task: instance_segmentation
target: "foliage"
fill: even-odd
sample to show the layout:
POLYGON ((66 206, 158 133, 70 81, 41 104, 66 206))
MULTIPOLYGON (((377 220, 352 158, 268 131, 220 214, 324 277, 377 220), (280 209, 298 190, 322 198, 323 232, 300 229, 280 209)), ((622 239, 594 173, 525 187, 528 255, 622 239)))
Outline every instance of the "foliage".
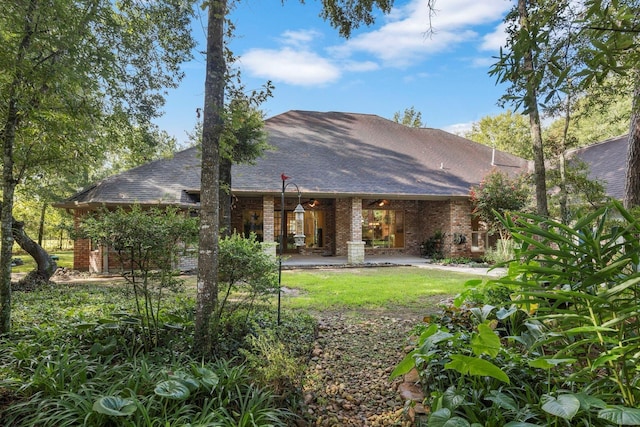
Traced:
POLYGON ((438 231, 426 240, 421 244, 421 255, 427 258, 436 259, 441 259, 443 256, 443 246, 444 234, 442 231, 438 231))
POLYGON ((490 234, 498 233, 501 239, 508 238, 508 231, 502 226, 495 213, 502 214, 509 211, 520 211, 526 206, 529 199, 530 190, 527 184, 527 177, 523 175, 511 177, 505 173, 495 169, 491 173, 484 177, 479 186, 471 188, 470 195, 470 199, 473 206, 473 214, 486 224, 490 234))
POLYGON ((414 106, 409 107, 411 108, 406 108, 402 114, 399 112, 395 112, 392 120, 397 123, 407 126, 415 128, 422 128, 427 126, 422 120, 422 113, 416 110, 414 106))
MULTIPOLYGON (((14 332, 0 338, 0 418, 6 426, 113 425, 216 425, 239 426, 268 425, 290 425, 292 414, 285 406, 286 402, 266 385, 256 385, 255 371, 238 358, 208 362, 192 357, 194 314, 194 298, 192 289, 173 294, 161 314, 162 331, 159 346, 147 352, 140 352, 141 346, 136 329, 140 327, 133 314, 135 306, 122 282, 113 283, 51 286, 29 293, 16 293, 14 332)), ((276 336, 287 346, 288 354, 297 359, 308 353, 314 337, 314 321, 307 315, 285 316, 276 336)), ((262 314, 249 319, 249 334, 256 337, 264 335, 274 338, 275 317, 262 314)), ((242 337, 247 356, 252 358, 251 347, 242 337)), ((278 391, 283 394, 295 393, 295 389, 278 391)))
MULTIPOLYGON (((601 182, 589 179, 589 174, 588 165, 576 159, 572 159, 567 165, 565 172, 565 178, 564 183, 568 197, 569 219, 576 219, 596 209, 606 203, 607 199, 604 186, 601 182)), ((550 212, 552 216, 559 217, 559 193, 554 193, 549 196, 550 212)), ((547 176, 550 188, 558 187, 560 180, 559 169, 551 168, 547 176)))
POLYGON ((290 347, 291 343, 281 339, 273 329, 269 329, 258 335, 247 335, 248 349, 240 350, 246 359, 248 367, 252 373, 255 381, 273 390, 280 400, 284 402, 294 399, 301 394, 301 385, 310 348, 305 354, 295 354, 290 347))
POLYGON ((639 263, 640 245, 637 236, 640 231, 640 222, 617 202, 611 203, 580 219, 571 227, 526 214, 515 220, 507 216, 504 223, 512 229, 519 246, 516 255, 521 262, 511 266, 510 275, 501 282, 521 284, 524 304, 537 307, 535 317, 544 322, 553 322, 554 334, 546 344, 556 351, 555 357, 573 356, 579 359, 571 379, 588 385, 592 393, 605 395, 614 390, 621 398, 621 402, 610 402, 635 407, 640 401, 640 392, 636 386, 640 378, 636 369, 640 348, 636 337, 640 332, 638 285, 640 278, 637 268, 639 263), (608 227, 608 219, 619 216, 622 220, 617 227, 608 227))
POLYGON ((82 221, 81 232, 96 243, 117 250, 121 273, 131 286, 135 297, 137 314, 141 323, 146 350, 156 345, 159 332, 159 316, 162 309, 163 291, 168 290, 175 291, 182 284, 177 278, 178 272, 176 268, 178 258, 186 246, 195 242, 197 229, 197 220, 173 208, 144 210, 137 204, 129 210, 119 208, 114 211, 103 210, 93 216, 88 216, 82 221))
POLYGON ((508 239, 497 239, 495 248, 487 248, 485 251, 484 259, 489 262, 493 264, 500 264, 513 259, 514 253, 514 244, 512 240, 508 239))
POLYGON ((493 116, 485 116, 478 121, 473 123, 471 130, 467 132, 464 136, 471 140, 515 155, 527 159, 533 159, 531 136, 528 120, 524 115, 514 113, 509 110, 504 113, 493 116))
POLYGON ((469 425, 474 423, 511 426, 574 425, 608 426, 640 424, 638 356, 639 314, 638 285, 640 278, 638 271, 640 221, 614 201, 568 226, 533 214, 506 215, 502 219, 517 245, 515 256, 505 277, 488 281, 474 280, 467 283, 467 290, 456 299, 456 304, 416 328, 412 335, 416 337, 415 348, 395 369, 392 376, 401 375, 414 367, 418 369, 431 411, 428 425, 469 425), (492 292, 492 305, 484 304, 492 292), (611 217, 619 218, 612 224, 611 217))
POLYGON ((220 240, 219 253, 219 290, 218 305, 214 314, 213 331, 214 337, 222 333, 224 329, 229 329, 228 324, 233 323, 245 323, 258 306, 267 302, 278 290, 277 264, 275 259, 264 251, 255 235, 245 238, 239 234, 235 233, 220 240), (239 318, 234 320, 233 316, 238 313, 239 318))

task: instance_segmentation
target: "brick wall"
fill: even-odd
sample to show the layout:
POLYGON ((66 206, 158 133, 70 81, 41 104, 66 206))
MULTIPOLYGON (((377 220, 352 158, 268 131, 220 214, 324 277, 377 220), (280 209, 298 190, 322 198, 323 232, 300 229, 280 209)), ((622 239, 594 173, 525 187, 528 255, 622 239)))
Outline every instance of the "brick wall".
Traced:
MULTIPOLYGON (((91 241, 88 239, 77 239, 74 243, 74 258, 73 269, 80 271, 89 271, 90 263, 91 241)), ((86 215, 87 210, 74 210, 74 227, 77 231, 80 222, 83 216, 86 215)))
POLYGON ((335 254, 338 256, 347 256, 347 241, 350 241, 351 231, 351 226, 350 222, 351 216, 351 198, 341 198, 336 199, 335 214, 335 254))

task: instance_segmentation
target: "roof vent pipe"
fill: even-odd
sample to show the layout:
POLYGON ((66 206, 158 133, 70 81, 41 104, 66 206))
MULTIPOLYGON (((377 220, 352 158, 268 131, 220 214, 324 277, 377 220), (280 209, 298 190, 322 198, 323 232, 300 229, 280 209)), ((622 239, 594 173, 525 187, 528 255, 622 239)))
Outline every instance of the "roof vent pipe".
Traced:
POLYGON ((444 169, 444 164, 445 163, 441 162, 440 167, 440 169, 444 169))
POLYGON ((495 147, 492 148, 492 153, 491 166, 495 166, 495 147))

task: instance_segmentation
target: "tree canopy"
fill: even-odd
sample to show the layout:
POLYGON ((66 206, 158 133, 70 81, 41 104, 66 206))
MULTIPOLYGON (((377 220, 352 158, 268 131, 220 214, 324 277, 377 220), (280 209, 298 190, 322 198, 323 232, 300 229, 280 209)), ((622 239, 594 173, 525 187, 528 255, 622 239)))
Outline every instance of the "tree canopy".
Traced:
POLYGON ((37 173, 74 175, 95 165, 113 142, 106 138, 108 118, 131 127, 147 125, 150 119, 161 113, 166 88, 176 86, 182 77, 180 64, 190 57, 194 45, 189 26, 193 11, 191 1, 167 0, 163 2, 91 0, 80 2, 69 0, 27 0, 0 3, 0 92, 0 141, 3 147, 2 248, 0 259, 2 274, 0 286, 0 332, 8 331, 10 323, 10 271, 12 240, 13 205, 16 186, 28 175, 37 173))
POLYGON ((393 121, 404 125, 416 128, 421 128, 427 126, 422 120, 422 113, 416 110, 414 106, 410 107, 405 109, 403 113, 399 112, 394 113, 393 121))

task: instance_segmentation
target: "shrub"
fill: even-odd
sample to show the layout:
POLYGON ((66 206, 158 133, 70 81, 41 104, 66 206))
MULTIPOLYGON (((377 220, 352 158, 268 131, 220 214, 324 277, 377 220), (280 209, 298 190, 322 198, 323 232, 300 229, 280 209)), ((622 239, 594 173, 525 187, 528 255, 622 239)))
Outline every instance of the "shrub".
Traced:
POLYGON ((173 208, 143 210, 140 206, 136 205, 129 210, 119 209, 112 211, 104 210, 93 216, 86 217, 81 224, 81 232, 87 237, 107 247, 114 248, 117 252, 121 268, 121 273, 131 286, 136 301, 136 316, 130 319, 139 322, 138 329, 143 345, 147 351, 158 345, 161 325, 160 318, 165 291, 178 291, 182 283, 174 267, 180 254, 186 245, 195 242, 197 235, 197 220, 173 208))
POLYGON ((415 348, 395 369, 392 376, 399 376, 415 366, 419 371, 431 411, 427 425, 509 425, 513 426, 574 425, 606 426, 621 425, 640 425, 640 372, 637 368, 640 351, 640 273, 638 269, 640 258, 640 222, 615 201, 569 226, 536 215, 519 214, 514 218, 507 214, 502 220, 515 242, 515 256, 505 277, 487 282, 471 281, 466 294, 476 300, 479 293, 509 289, 508 295, 498 306, 465 304, 463 297, 456 299, 457 305, 417 329, 415 348), (613 228, 609 226, 611 217, 621 218, 613 228))

